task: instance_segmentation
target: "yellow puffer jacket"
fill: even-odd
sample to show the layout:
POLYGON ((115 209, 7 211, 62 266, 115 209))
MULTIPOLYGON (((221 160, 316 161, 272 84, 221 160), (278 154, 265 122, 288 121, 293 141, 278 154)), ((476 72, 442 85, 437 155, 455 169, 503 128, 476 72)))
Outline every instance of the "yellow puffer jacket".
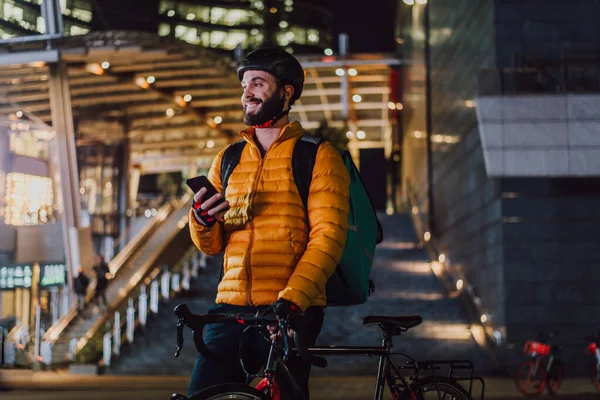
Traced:
MULTIPOLYGON (((349 176, 338 151, 328 142, 323 143, 318 149, 308 200, 308 222, 301 198, 294 180, 291 162, 294 145, 303 133, 300 123, 294 122, 285 126, 263 158, 255 141, 253 127, 239 133, 248 142, 241 155, 239 163, 230 176, 225 196, 230 201, 230 210, 224 215, 224 221, 208 228, 198 223, 190 210, 190 228, 192 240, 202 252, 211 255, 224 251, 224 276, 219 285, 216 302, 242 306, 253 305, 268 305, 281 298, 291 301, 304 310, 310 306, 326 306, 325 285, 342 256, 348 225, 349 199, 349 176)), ((218 191, 222 192, 221 165, 224 149, 216 157, 207 176, 218 191)))

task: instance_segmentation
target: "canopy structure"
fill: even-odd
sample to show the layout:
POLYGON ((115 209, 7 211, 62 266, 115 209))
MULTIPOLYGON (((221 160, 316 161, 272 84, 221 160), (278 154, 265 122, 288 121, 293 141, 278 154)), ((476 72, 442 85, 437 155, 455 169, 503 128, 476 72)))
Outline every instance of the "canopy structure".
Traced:
MULTIPOLYGON (((22 116, 37 124, 52 126, 48 84, 49 64, 62 60, 66 64, 77 145, 130 140, 131 162, 145 173, 172 171, 195 165, 201 168, 209 166, 215 154, 227 144, 237 139, 237 132, 242 126, 241 89, 235 70, 237 64, 230 55, 147 33, 118 31, 107 31, 52 40, 52 50, 46 50, 47 41, 4 44, 0 56, 0 116, 5 126, 14 126, 15 116, 22 116)), ((302 97, 293 107, 291 118, 299 120, 306 129, 313 129, 325 122, 330 127, 340 128, 349 137, 351 148, 380 147, 391 149, 392 111, 395 107, 390 70, 401 63, 398 59, 384 55, 369 54, 340 57, 298 57, 306 70, 306 82, 302 97)))

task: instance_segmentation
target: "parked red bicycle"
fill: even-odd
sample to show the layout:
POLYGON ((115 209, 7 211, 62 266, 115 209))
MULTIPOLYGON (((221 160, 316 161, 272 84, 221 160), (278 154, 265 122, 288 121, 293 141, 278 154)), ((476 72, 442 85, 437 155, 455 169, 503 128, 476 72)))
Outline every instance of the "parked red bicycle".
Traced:
MULTIPOLYGON (((547 340, 540 334, 540 339, 536 341, 526 341, 523 352, 528 359, 520 363, 516 371, 515 382, 520 393, 527 397, 531 397, 539 395, 546 389, 550 395, 555 395, 558 391, 561 385, 564 373, 564 365, 556 356, 563 347, 544 343, 547 340)), ((551 332, 547 338, 556 337, 556 332, 551 332)))
POLYGON ((600 392, 600 333, 595 336, 587 336, 583 338, 588 342, 586 349, 586 352, 594 357, 594 362, 592 366, 592 370, 591 377, 592 383, 596 390, 600 392))

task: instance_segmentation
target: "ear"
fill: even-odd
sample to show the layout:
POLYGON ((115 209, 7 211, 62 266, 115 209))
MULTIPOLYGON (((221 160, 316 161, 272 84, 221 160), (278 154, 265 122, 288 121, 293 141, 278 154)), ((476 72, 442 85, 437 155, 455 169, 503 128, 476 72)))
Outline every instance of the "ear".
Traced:
POLYGON ((288 102, 290 102, 292 97, 294 93, 294 87, 291 85, 285 85, 284 88, 286 100, 288 102))

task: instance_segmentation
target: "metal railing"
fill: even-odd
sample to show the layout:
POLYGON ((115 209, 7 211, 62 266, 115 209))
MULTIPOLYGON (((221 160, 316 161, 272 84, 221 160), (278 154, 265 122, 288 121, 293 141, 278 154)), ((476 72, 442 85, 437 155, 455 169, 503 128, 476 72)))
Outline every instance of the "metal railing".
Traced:
MULTIPOLYGON (((152 218, 148 222, 136 235, 133 239, 126 244, 122 251, 117 254, 109 263, 109 268, 112 274, 116 276, 121 268, 125 265, 129 258, 143 245, 146 240, 159 225, 162 224, 174 209, 173 203, 165 203, 157 212, 156 217, 152 218)), ((46 331, 42 339, 43 342, 48 343, 52 346, 56 342, 66 329, 78 315, 76 304, 72 304, 67 314, 63 317, 46 331)), ((92 300, 94 296, 96 283, 92 282, 89 286, 85 299, 85 305, 89 304, 92 300)), ((188 197, 184 197, 186 202, 188 197)))
POLYGON ((180 262, 172 266, 157 266, 140 282, 130 294, 126 303, 122 304, 102 322, 103 327, 87 340, 83 338, 71 345, 71 357, 74 362, 82 364, 96 364, 106 368, 110 367, 115 358, 119 358, 123 346, 135 343, 138 331, 146 329, 151 322, 150 316, 158 314, 161 301, 166 302, 173 296, 182 291, 190 289, 192 280, 197 278, 199 269, 206 268, 207 257, 193 246, 189 251, 185 253, 180 262))

